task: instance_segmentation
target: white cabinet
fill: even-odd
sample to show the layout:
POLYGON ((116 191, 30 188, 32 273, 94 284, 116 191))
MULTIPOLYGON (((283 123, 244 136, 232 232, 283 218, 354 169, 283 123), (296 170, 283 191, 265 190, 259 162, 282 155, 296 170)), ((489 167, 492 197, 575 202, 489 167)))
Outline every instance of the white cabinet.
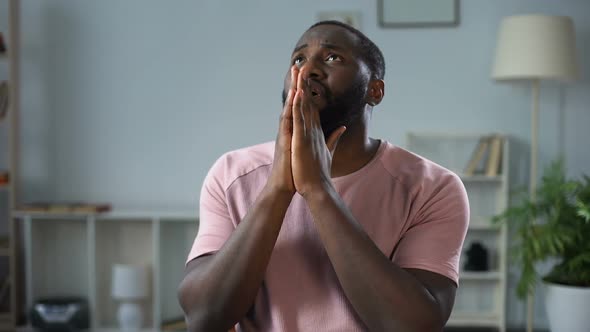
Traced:
POLYGON ((506 328, 507 250, 507 230, 505 225, 500 227, 491 224, 491 218, 505 209, 508 203, 509 140, 503 135, 502 140, 500 172, 495 177, 477 174, 466 177, 463 173, 481 138, 490 134, 409 133, 407 137, 407 149, 449 169, 461 177, 468 194, 470 206, 470 223, 461 259, 460 282, 454 308, 447 326, 460 327, 494 327, 503 332, 506 328), (466 252, 472 243, 481 243, 488 251, 489 270, 481 272, 462 271, 466 260, 466 252))
POLYGON ((159 330, 162 321, 183 316, 177 300, 177 288, 184 274, 184 264, 198 228, 198 220, 195 213, 116 212, 99 214, 57 214, 16 212, 16 216, 23 224, 25 245, 27 309, 40 298, 60 296, 80 296, 88 299, 91 311, 91 324, 93 329, 113 329, 117 327, 116 314, 118 304, 111 296, 111 269, 114 264, 131 264, 148 266, 151 272, 151 293, 142 303, 144 311, 144 328, 159 330))

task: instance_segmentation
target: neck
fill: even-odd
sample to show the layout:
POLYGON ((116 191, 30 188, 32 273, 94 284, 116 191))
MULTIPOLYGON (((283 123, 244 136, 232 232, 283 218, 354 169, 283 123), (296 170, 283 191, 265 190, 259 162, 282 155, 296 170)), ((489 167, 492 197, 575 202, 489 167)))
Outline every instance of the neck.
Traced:
POLYGON ((378 149, 379 145, 379 141, 368 137, 368 123, 370 116, 370 111, 367 110, 360 121, 355 125, 347 129, 340 139, 333 156, 331 174, 332 177, 340 177, 357 171, 371 161, 378 149))

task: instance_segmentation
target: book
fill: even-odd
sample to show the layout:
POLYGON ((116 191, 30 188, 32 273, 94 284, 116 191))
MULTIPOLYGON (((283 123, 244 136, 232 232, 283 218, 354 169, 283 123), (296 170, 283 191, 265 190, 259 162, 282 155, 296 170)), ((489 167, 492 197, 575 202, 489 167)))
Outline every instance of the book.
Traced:
POLYGON ((186 331, 187 329, 187 325, 185 320, 184 317, 177 317, 179 318, 170 319, 162 322, 161 326, 161 330, 164 331, 186 331))
POLYGON ((10 284, 10 280, 8 276, 6 276, 2 281, 0 287, 0 303, 4 303, 4 302, 8 296, 8 293, 10 284))
POLYGON ((502 148, 503 138, 499 135, 494 135, 490 140, 490 151, 489 156, 487 162, 485 174, 487 176, 496 176, 499 174, 501 162, 502 148))
POLYGON ((100 213, 107 212, 111 210, 111 205, 102 203, 98 204, 97 203, 75 202, 42 202, 38 203, 32 203, 21 205, 19 208, 20 211, 30 212, 49 213, 90 213, 88 214, 96 213, 100 213))
POLYGON ((0 54, 5 54, 7 50, 6 47, 6 43, 5 45, 4 38, 2 32, 0 32, 0 54))
POLYGON ((3 120, 6 116, 8 112, 9 106, 9 86, 7 82, 6 81, 2 81, 1 83, 0 81, 0 121, 3 120))
POLYGON ((0 185, 4 185, 9 183, 9 172, 5 171, 0 171, 0 185))
POLYGON ((489 147, 490 143, 490 136, 485 136, 480 138, 465 169, 463 174, 466 176, 471 176, 475 174, 478 170, 478 166, 484 161, 486 153, 489 147))

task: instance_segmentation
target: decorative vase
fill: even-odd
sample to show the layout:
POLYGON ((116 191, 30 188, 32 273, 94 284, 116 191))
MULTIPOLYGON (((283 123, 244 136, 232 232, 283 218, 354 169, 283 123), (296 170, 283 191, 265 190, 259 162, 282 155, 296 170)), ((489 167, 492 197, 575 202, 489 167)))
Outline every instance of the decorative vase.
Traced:
POLYGON ((590 325, 590 316, 589 312, 590 304, 590 287, 579 287, 545 283, 545 304, 551 332, 585 332, 589 331, 590 325))

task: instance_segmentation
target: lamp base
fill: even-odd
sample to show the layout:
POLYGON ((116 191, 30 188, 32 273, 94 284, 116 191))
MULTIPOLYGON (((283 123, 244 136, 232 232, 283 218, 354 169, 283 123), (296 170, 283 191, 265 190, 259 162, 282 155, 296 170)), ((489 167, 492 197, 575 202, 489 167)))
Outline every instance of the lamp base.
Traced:
POLYGON ((128 302, 124 302, 119 305, 117 316, 120 328, 124 330, 131 331, 138 330, 142 327, 143 319, 143 314, 140 305, 136 303, 128 302))

